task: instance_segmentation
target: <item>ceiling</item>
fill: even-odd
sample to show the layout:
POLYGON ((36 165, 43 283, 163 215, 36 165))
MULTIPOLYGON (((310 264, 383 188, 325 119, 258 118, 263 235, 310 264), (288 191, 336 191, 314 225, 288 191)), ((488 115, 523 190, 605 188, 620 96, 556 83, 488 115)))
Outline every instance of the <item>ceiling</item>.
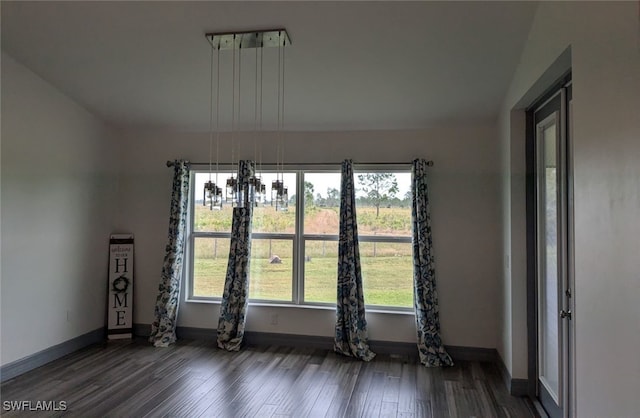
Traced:
MULTIPOLYGON (((204 36, 206 32, 242 31, 285 27, 293 43, 285 49, 285 130, 349 130, 418 129, 435 124, 495 119, 526 40, 537 4, 529 2, 326 2, 185 2, 54 2, 2 1, 2 50, 104 120, 118 126, 170 130, 207 131, 209 120, 210 46, 204 36)), ((250 50, 243 55, 243 88, 240 118, 245 129, 254 126, 253 105, 254 53, 250 50)), ((265 49, 264 96, 264 126, 275 124, 275 69, 277 49, 265 49)), ((221 129, 229 129, 231 116, 231 60, 223 54, 221 60, 221 129)))

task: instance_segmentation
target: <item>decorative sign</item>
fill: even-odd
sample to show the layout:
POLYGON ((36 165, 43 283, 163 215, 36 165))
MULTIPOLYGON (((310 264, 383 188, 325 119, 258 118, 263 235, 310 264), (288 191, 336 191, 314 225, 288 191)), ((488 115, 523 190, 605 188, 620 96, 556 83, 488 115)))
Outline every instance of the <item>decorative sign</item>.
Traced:
POLYGON ((133 266, 134 244, 133 235, 129 234, 110 235, 109 256, 109 277, 108 300, 108 339, 121 339, 132 338, 133 305, 133 266))

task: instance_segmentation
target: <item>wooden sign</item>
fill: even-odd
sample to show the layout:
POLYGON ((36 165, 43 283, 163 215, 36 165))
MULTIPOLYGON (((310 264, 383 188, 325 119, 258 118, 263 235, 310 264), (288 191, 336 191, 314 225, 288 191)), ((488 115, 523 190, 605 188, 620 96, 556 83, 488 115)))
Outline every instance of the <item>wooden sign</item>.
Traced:
POLYGON ((107 331, 108 339, 123 339, 132 338, 133 334, 133 266, 134 244, 133 235, 129 234, 110 235, 109 256, 108 311, 108 329, 107 331))

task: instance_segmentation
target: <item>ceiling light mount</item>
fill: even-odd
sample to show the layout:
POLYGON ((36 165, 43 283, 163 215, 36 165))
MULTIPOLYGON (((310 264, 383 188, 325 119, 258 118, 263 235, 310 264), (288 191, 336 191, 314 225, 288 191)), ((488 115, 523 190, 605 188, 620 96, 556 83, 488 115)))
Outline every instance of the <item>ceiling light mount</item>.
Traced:
POLYGON ((280 29, 272 29, 260 31, 235 32, 215 33, 205 33, 207 39, 211 44, 214 49, 228 50, 229 49, 239 49, 283 46, 292 44, 286 29, 282 28, 280 29))

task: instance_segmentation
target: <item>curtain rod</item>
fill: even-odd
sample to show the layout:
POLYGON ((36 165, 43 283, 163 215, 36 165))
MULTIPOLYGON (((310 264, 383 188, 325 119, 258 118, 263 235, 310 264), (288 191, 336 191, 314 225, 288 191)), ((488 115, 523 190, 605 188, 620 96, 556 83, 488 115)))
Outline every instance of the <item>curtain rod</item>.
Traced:
MULTIPOLYGON (((284 163, 283 166, 338 166, 343 162, 338 162, 336 163, 284 163)), ((405 162, 354 162, 355 165, 407 165, 412 163, 410 162, 405 162)), ((202 165, 205 166, 209 166, 211 163, 202 162, 194 163, 187 161, 185 163, 189 166, 193 165, 198 166, 202 165)), ((167 167, 171 167, 174 166, 174 161, 168 160, 166 163, 167 167)), ((432 167, 435 163, 431 160, 427 161, 427 166, 432 167)), ((273 164, 263 163, 268 166, 273 164)), ((228 165, 227 163, 222 165, 228 165)))

